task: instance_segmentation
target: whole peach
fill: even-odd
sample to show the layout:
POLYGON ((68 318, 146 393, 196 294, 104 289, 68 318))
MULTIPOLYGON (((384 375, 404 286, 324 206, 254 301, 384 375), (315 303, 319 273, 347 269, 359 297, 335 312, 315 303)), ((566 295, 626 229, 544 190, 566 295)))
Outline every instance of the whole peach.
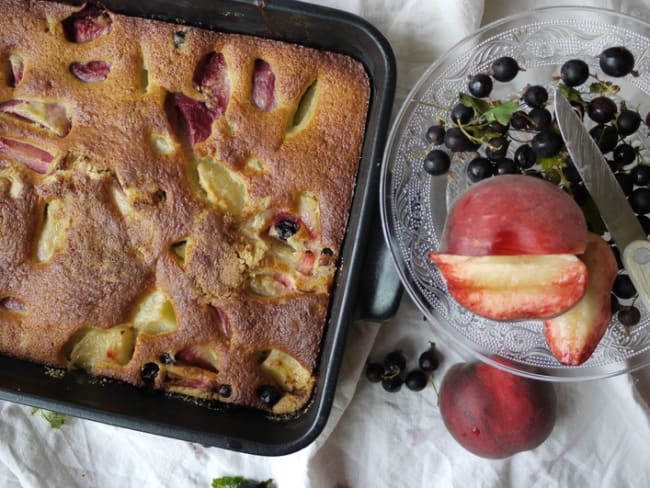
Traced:
POLYGON ((455 364, 445 375, 439 393, 440 410, 444 423, 451 434, 464 448, 481 457, 498 459, 509 457, 516 453, 532 449, 543 443, 550 434, 554 426, 556 417, 556 395, 552 383, 520 376, 481 362, 455 364))

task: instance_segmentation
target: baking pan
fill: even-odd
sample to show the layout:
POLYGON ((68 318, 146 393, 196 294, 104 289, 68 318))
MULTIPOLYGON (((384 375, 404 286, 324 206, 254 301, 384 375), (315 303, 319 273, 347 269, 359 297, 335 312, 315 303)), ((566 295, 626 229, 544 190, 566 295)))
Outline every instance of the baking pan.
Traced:
POLYGON ((107 0, 102 3, 117 13, 281 40, 349 55, 363 63, 370 77, 372 94, 359 172, 346 236, 343 245, 320 356, 317 383, 312 400, 302 413, 285 418, 278 418, 257 410, 229 405, 204 405, 183 397, 151 394, 121 382, 103 380, 83 373, 49 374, 49 367, 0 356, 0 398, 123 427, 258 455, 283 455, 299 450, 313 441, 323 429, 330 412, 344 347, 347 328, 357 318, 383 321, 394 314, 401 296, 401 288, 382 237, 377 215, 379 172, 394 95, 396 72, 392 49, 384 37, 371 25, 359 17, 329 8, 291 1, 140 0, 107 0))

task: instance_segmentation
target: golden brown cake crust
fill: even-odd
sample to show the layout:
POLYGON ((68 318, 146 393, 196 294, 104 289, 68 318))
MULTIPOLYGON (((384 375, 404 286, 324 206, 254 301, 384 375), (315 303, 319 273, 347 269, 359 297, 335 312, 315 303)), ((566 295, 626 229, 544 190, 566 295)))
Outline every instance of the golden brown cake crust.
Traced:
POLYGON ((77 367, 133 383, 211 399, 285 412, 301 408, 311 396, 334 274, 351 204, 370 95, 369 81, 361 64, 345 56, 281 42, 117 15, 97 7, 75 7, 52 2, 1 0, 0 79, 0 353, 60 367, 77 367), (64 25, 84 11, 100 24, 109 18, 109 29, 87 42, 72 42, 64 25), (207 83, 198 81, 202 64, 216 52, 222 62, 218 89, 227 101, 222 108, 207 83), (74 64, 88 67, 99 61, 110 68, 104 79, 87 81, 76 74, 74 64), (261 402, 259 387, 268 384, 281 392, 281 401, 261 402))

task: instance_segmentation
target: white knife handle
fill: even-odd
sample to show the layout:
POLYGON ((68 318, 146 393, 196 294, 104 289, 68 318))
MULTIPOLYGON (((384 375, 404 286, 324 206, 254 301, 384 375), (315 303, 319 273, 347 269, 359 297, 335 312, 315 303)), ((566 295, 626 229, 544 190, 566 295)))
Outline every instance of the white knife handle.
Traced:
POLYGON ((646 241, 639 240, 631 242, 625 249, 622 258, 623 263, 635 287, 642 302, 648 311, 650 311, 650 242, 646 241))

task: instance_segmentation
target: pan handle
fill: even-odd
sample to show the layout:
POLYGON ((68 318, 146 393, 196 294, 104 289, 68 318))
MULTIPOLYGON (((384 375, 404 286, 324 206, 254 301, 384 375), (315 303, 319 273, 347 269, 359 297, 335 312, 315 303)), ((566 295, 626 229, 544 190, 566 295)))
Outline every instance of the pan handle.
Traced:
POLYGON ((382 322, 388 320, 395 315, 399 306, 403 292, 403 288, 389 249, 383 235, 378 211, 375 211, 368 234, 366 255, 359 285, 357 308, 357 319, 382 322))

